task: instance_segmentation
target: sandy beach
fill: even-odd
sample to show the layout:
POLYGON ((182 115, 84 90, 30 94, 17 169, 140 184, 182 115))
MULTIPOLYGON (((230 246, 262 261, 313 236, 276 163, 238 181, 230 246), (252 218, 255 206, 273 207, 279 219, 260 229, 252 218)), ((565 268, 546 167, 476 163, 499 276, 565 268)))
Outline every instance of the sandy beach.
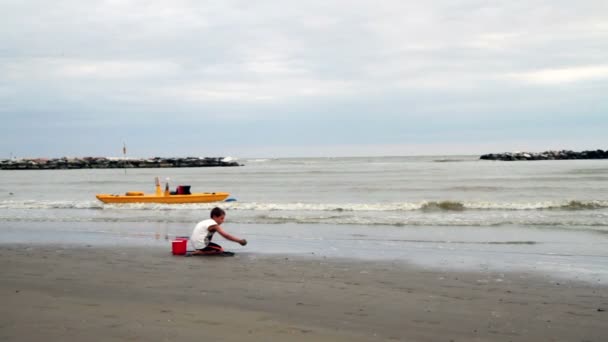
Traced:
POLYGON ((0 247, 2 281, 0 285, 1 306, 0 341, 42 340, 49 341, 77 340, 138 341, 214 340, 219 341, 343 341, 393 340, 404 341, 605 341, 608 337, 608 291, 605 286, 556 279, 529 273, 462 272, 440 271, 411 266, 401 262, 374 262, 240 253, 231 258, 189 257, 173 256, 159 249, 112 247, 20 246, 4 245, 0 247))

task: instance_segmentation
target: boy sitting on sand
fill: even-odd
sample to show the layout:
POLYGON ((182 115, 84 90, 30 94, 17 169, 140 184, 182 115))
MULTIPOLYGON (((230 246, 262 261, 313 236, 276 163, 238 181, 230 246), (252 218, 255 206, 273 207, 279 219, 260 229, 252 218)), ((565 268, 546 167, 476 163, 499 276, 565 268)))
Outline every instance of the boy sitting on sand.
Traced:
POLYGON ((203 220, 196 225, 191 235, 190 240, 196 250, 190 255, 211 255, 224 253, 223 248, 219 245, 211 242, 213 236, 216 232, 228 240, 236 242, 244 246, 247 244, 247 240, 238 238, 224 231, 220 226, 225 221, 225 211, 218 207, 216 207, 211 210, 210 219, 203 220))

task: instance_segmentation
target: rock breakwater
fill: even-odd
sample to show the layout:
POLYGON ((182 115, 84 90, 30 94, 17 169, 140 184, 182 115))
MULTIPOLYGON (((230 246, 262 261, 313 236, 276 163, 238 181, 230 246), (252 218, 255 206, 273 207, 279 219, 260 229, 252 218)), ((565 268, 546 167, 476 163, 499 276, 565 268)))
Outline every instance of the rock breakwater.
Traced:
POLYGON ((547 151, 538 153, 528 152, 515 152, 507 153, 485 154, 479 157, 480 159, 487 160, 513 161, 532 160, 559 160, 582 159, 608 159, 608 150, 599 150, 590 150, 578 152, 569 150, 553 151, 547 151))
POLYGON ((92 157, 74 158, 55 158, 49 159, 45 158, 29 159, 8 159, 0 160, 0 170, 7 170, 72 169, 99 169, 122 168, 164 168, 187 167, 219 167, 242 166, 231 158, 217 157, 212 157, 200 158, 196 157, 176 158, 162 158, 158 157, 147 159, 140 159, 128 158, 124 159, 118 158, 92 157))

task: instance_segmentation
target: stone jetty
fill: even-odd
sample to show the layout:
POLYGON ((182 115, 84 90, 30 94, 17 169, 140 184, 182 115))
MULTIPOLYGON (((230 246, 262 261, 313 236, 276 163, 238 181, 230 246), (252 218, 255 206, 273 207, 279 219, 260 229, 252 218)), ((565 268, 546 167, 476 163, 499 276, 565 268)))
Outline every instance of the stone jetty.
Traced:
POLYGON ((148 159, 122 158, 89 157, 77 158, 72 158, 65 157, 49 159, 45 158, 29 159, 8 159, 0 160, 0 170, 7 170, 72 169, 98 169, 121 168, 165 168, 188 167, 219 167, 242 166, 231 158, 217 157, 209 157, 201 158, 197 157, 175 158, 164 158, 156 157, 148 159))
POLYGON ((537 160, 560 160, 583 159, 608 159, 608 150, 603 151, 599 149, 597 150, 592 150, 576 152, 570 150, 552 151, 547 151, 538 153, 528 152, 515 152, 507 153, 485 154, 479 157, 480 159, 487 160, 514 161, 537 160))

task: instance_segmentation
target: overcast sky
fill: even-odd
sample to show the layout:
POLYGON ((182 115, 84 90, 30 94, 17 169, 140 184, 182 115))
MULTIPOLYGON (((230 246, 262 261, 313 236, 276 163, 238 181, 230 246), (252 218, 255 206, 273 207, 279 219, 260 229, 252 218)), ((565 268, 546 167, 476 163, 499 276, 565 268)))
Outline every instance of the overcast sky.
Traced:
POLYGON ((454 154, 561 149, 608 149, 608 1, 563 0, 489 1, 474 0, 382 1, 228 1, 174 0, 170 1, 0 0, 0 157, 121 156, 124 141, 130 156, 210 156, 257 157, 454 154))

